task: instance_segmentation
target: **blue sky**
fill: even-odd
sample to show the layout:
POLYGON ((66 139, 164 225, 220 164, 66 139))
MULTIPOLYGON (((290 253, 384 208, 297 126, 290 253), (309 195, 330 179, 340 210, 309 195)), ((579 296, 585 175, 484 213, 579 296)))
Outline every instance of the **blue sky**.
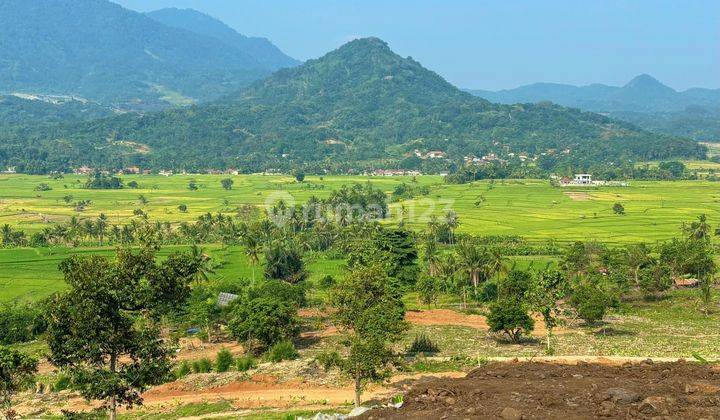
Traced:
POLYGON ((139 11, 148 11, 165 7, 193 8, 219 18, 243 34, 267 37, 289 55, 302 60, 318 57, 355 37, 376 36, 386 40, 392 49, 403 56, 411 56, 455 85, 462 87, 484 89, 503 89, 540 81, 579 84, 600 83, 622 85, 638 74, 649 73, 673 88, 681 90, 691 87, 720 88, 720 0, 550 0, 546 1, 514 0, 217 0, 114 0, 124 6, 139 11))

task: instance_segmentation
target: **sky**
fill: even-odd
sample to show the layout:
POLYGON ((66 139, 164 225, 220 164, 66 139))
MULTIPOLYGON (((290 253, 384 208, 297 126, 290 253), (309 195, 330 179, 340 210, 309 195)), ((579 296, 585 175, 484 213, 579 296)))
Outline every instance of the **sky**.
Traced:
POLYGON ((218 18, 245 35, 266 37, 287 54, 301 60, 318 57, 357 37, 376 36, 386 41, 393 50, 403 56, 410 56, 459 87, 496 90, 538 82, 552 82, 582 85, 596 83, 623 85, 636 75, 647 73, 679 91, 692 87, 720 88, 720 0, 352 0, 113 0, 127 8, 144 12, 166 7, 192 8, 218 18))

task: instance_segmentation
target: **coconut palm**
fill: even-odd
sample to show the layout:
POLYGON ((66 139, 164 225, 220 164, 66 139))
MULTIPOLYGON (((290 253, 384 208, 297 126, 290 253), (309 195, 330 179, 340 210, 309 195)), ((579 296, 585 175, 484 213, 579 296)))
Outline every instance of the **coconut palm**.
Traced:
POLYGON ((477 294, 477 289, 484 271, 487 266, 487 260, 483 250, 468 241, 463 241, 458 245, 457 249, 460 267, 466 272, 472 282, 475 296, 477 294))
POLYGON ((445 218, 445 223, 450 230, 451 235, 450 236, 450 244, 454 244, 454 235, 455 230, 459 225, 459 217, 455 211, 450 210, 446 213, 445 218))

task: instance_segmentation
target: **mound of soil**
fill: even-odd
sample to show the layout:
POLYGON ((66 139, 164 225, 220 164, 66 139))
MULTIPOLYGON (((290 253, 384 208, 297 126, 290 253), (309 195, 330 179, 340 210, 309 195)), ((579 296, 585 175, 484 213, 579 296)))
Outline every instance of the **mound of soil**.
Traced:
POLYGON ((416 383, 404 397, 404 405, 399 409, 386 408, 367 412, 362 418, 369 419, 429 418, 444 419, 486 418, 521 419, 571 418, 576 419, 607 418, 707 418, 720 418, 720 369, 689 362, 656 363, 647 362, 617 366, 581 363, 577 365, 563 365, 531 362, 491 363, 470 372, 464 379, 430 379, 416 383))

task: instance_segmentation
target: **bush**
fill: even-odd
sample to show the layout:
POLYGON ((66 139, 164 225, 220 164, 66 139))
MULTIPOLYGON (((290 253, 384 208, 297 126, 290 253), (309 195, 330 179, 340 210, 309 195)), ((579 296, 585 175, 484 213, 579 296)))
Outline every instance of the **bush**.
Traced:
POLYGON ((178 380, 179 379, 186 376, 191 373, 192 370, 189 362, 188 361, 184 361, 180 363, 175 371, 175 376, 178 380))
POLYGON ((267 280, 259 285, 250 289, 248 293, 248 299, 251 300, 259 298, 273 298, 282 302, 286 302, 301 308, 307 304, 305 293, 305 288, 303 284, 297 285, 293 285, 283 281, 277 280, 267 280))
POLYGON ((491 305, 489 314, 487 320, 491 332, 503 332, 514 342, 519 342, 523 334, 526 334, 532 331, 534 327, 534 321, 529 315, 526 307, 519 299, 513 298, 504 298, 491 305))
POLYGON ((665 265, 658 264, 644 269, 640 272, 639 279, 639 286, 646 296, 650 297, 655 296, 670 289, 673 283, 670 269, 665 265))
POLYGON ((256 362, 255 358, 251 355, 247 355, 242 357, 237 358, 236 363, 236 367, 238 371, 243 372, 251 369, 256 367, 256 362))
POLYGON ((53 392, 58 392, 69 389, 71 386, 71 377, 61 371, 57 376, 54 382, 51 387, 53 392))
POLYGON ((528 291, 531 289, 533 280, 531 272, 517 270, 509 271, 507 278, 500 282, 498 286, 498 297, 501 299, 518 299, 523 300, 528 291))
POLYGON ((342 362, 342 358, 337 351, 325 351, 320 353, 316 356, 315 361, 321 365, 324 370, 328 371, 334 367, 338 367, 342 362))
POLYGON ((42 192, 47 191, 51 191, 52 189, 49 184, 45 183, 39 183, 34 189, 35 191, 42 192))
POLYGON ((128 182, 127 186, 130 188, 135 189, 136 189, 140 186, 138 184, 135 180, 131 180, 133 181, 128 182))
POLYGON ((330 288, 336 284, 336 282, 334 278, 330 275, 325 276, 319 280, 319 287, 325 289, 326 289, 330 288))
POLYGON ((0 344, 9 345, 33 340, 45 331, 46 327, 46 323, 41 306, 36 304, 30 304, 22 305, 17 304, 13 305, 0 305, 0 344))
POLYGON ((267 358, 271 361, 276 363, 285 360, 293 360, 298 358, 299 354, 296 349, 293 343, 289 340, 285 340, 277 343, 272 346, 269 350, 267 354, 267 358))
POLYGON ((240 304, 233 307, 228 325, 229 330, 236 339, 245 342, 256 340, 260 343, 260 349, 266 348, 280 341, 294 337, 299 330, 295 306, 271 297, 259 297, 251 300, 245 304, 240 304))
POLYGON ((207 373, 211 372, 212 368, 212 363, 209 359, 205 358, 203 358, 193 362, 192 367, 192 371, 195 373, 207 373))
POLYGON ((593 324, 603 319, 608 309, 612 303, 612 298, 603 290, 597 285, 590 282, 584 282, 574 288, 569 302, 576 310, 578 316, 588 324, 593 324))
POLYGON ((439 352, 438 346, 428 337, 424 334, 420 334, 415 337, 410 347, 408 348, 407 353, 414 354, 434 354, 439 352))
POLYGON ((181 204, 178 206, 178 210, 183 213, 187 212, 188 208, 186 204, 181 204))
POLYGON ((228 371, 234 362, 231 352, 226 349, 221 349, 217 354, 216 358, 215 367, 216 372, 220 373, 228 371))

